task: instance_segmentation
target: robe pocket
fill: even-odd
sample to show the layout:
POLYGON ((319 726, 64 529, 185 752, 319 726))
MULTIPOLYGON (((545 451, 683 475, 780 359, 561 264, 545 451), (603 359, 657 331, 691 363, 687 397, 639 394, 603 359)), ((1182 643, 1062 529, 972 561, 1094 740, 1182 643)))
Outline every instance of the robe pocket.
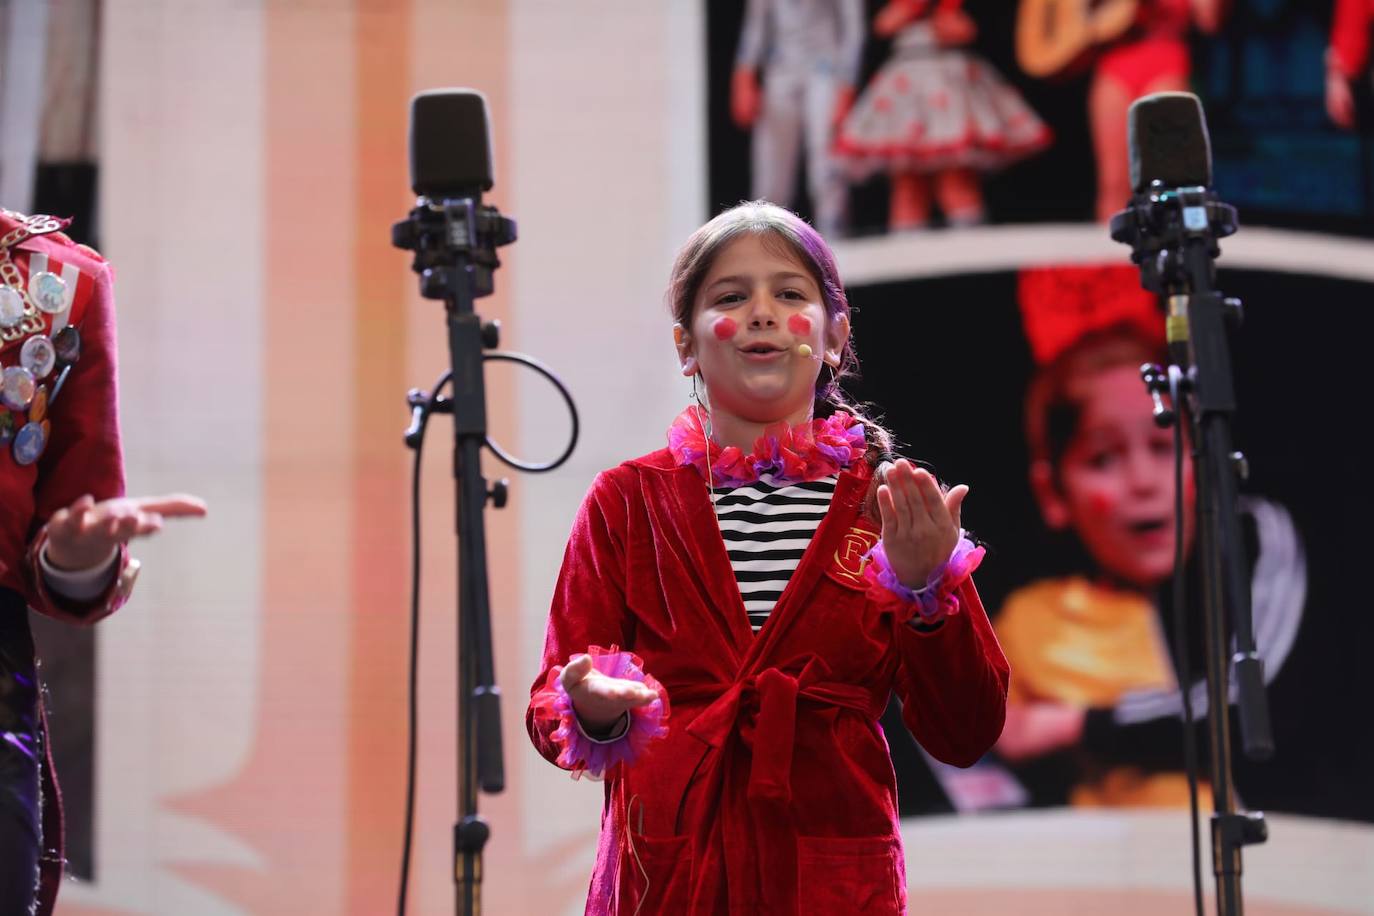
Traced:
POLYGON ((905 867, 899 840, 891 836, 853 837, 816 837, 800 836, 798 840, 798 899, 804 902, 803 913, 901 914, 905 911, 905 867))
POLYGON ((634 835, 622 844, 617 912, 649 914, 670 912, 684 908, 690 896, 693 870, 693 854, 689 835, 659 837, 634 835))

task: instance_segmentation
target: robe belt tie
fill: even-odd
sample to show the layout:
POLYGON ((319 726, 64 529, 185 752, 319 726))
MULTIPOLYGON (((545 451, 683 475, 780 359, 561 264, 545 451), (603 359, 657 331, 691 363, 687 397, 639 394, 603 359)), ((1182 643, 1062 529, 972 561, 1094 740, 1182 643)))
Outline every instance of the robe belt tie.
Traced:
MULTIPOLYGON (((799 703, 851 709, 875 719, 880 713, 870 692, 860 687, 828 680, 830 672, 823 660, 813 655, 796 675, 772 666, 726 686, 693 684, 669 690, 679 708, 694 701, 710 701, 710 705, 692 720, 686 731, 718 751, 725 750, 711 770, 719 807, 715 829, 719 831, 726 897, 730 913, 795 914, 801 912, 797 893, 798 867, 796 843, 783 839, 793 832, 791 774, 799 703), (753 752, 744 798, 733 793, 726 772, 731 766, 730 741, 735 737, 753 752)), ((716 876, 703 876, 689 909, 692 914, 713 912, 718 895, 716 876)))
MULTIPOLYGON (((753 753, 747 794, 750 801, 772 800, 785 805, 791 801, 791 769, 798 704, 803 701, 822 706, 834 706, 855 710, 876 719, 881 710, 874 710, 871 692, 858 686, 825 680, 829 673, 828 667, 820 657, 813 656, 799 674, 793 675, 775 667, 766 669, 729 685, 688 727, 687 732, 718 750, 736 729, 753 753)), ((718 684, 704 690, 699 684, 670 692, 677 703, 708 697, 721 688, 718 684)))

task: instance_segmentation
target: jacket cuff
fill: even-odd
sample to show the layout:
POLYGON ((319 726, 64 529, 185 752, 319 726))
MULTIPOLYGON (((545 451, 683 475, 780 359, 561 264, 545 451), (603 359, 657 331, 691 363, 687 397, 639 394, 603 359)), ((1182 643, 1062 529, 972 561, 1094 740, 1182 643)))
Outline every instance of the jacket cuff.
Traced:
POLYGON ((44 553, 48 540, 48 530, 46 524, 31 543, 26 558, 26 566, 31 586, 31 602, 33 609, 47 616, 77 624, 92 624, 108 616, 128 602, 142 564, 130 556, 127 545, 120 544, 111 567, 113 574, 103 590, 88 600, 77 600, 64 595, 52 585, 45 573, 44 553))
POLYGON ((579 717, 575 717, 575 722, 577 729, 583 738, 594 744, 610 744, 624 737, 628 731, 631 724, 631 716, 627 710, 604 734, 595 735, 590 732, 579 717))
POLYGON ((89 601, 103 595, 117 574, 116 563, 119 558, 118 546, 112 548, 105 559, 87 569, 71 570, 61 569, 53 565, 45 547, 38 553, 41 576, 44 582, 53 593, 69 601, 89 601))

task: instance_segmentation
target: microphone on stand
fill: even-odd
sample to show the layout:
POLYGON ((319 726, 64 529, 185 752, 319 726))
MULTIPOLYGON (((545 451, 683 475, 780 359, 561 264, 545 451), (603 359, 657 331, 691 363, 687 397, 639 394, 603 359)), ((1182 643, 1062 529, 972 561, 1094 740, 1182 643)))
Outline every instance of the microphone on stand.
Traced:
MULTIPOLYGON (((1217 913, 1232 916, 1241 914, 1241 847, 1265 841, 1267 829, 1262 813, 1235 811, 1229 722, 1233 673, 1242 742, 1251 759, 1264 759, 1273 753, 1273 740, 1264 693, 1263 662, 1256 648, 1242 538, 1236 508, 1238 486, 1247 471, 1244 456, 1232 447, 1232 420, 1237 407, 1226 329, 1240 318, 1239 300, 1225 299, 1215 286, 1219 239, 1236 232, 1236 209, 1222 202, 1211 188, 1210 144, 1199 99, 1192 94, 1172 92, 1148 95, 1131 104, 1128 116, 1129 170, 1134 194, 1126 208, 1111 219, 1111 238, 1132 246, 1132 261, 1140 267, 1143 287, 1159 295, 1167 306, 1166 328, 1171 364, 1167 374, 1178 454, 1182 454, 1182 425, 1190 427, 1195 471, 1199 569, 1207 662, 1208 731, 1212 743, 1208 766, 1215 810, 1211 822, 1217 913)), ((1166 381, 1158 366, 1146 366, 1141 373, 1157 404, 1166 381)), ((1202 913, 1200 855, 1194 840, 1195 906, 1202 913)), ((1183 595, 1182 549, 1175 571, 1175 594, 1183 595)), ((1186 712, 1191 686, 1184 675, 1179 682, 1186 712)), ((1184 507, 1179 493, 1178 540, 1181 547, 1184 507)), ((1190 731, 1184 748, 1193 769, 1190 731)), ((1157 408, 1156 422, 1164 421, 1164 411, 1157 408)))
MULTIPOLYGON (((499 709, 500 690, 495 682, 484 510, 488 502, 498 509, 506 504, 507 482, 502 478, 489 487, 480 463, 484 448, 510 467, 529 472, 549 472, 566 462, 577 442, 579 422, 570 392, 551 370, 526 355, 499 351, 499 324, 482 320, 475 310, 475 301, 493 293, 498 248, 516 240, 516 223, 480 199, 493 185, 491 145, 485 98, 473 89, 449 89, 420 93, 412 100, 409 142, 411 187, 419 197, 408 216, 392 226, 392 245, 413 252, 412 268, 419 276, 422 296, 444 302, 450 366, 430 393, 413 390, 406 396, 412 419, 405 440, 417 453, 412 506, 418 520, 420 451, 426 422, 435 413, 451 414, 454 420, 453 470, 458 556, 458 687, 456 732, 459 742, 459 820, 453 828, 454 849, 449 873, 456 884, 457 912, 470 915, 481 911, 482 856, 491 828, 478 812, 478 794, 501 792, 505 784, 499 709), (487 434, 485 364, 488 360, 520 363, 540 373, 555 386, 570 410, 572 430, 565 451, 551 462, 535 463, 514 458, 487 434), (439 394, 447 385, 452 393, 447 399, 439 394)), ((404 913, 410 860, 415 784, 416 632, 420 546, 416 537, 412 596, 410 734, 405 839, 398 910, 404 913)))

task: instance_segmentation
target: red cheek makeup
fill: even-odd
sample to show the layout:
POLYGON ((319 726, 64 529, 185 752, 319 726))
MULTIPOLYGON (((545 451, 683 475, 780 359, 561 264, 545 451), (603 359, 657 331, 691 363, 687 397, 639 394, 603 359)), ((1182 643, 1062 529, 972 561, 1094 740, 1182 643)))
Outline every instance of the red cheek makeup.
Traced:
POLYGON ((712 328, 714 334, 718 340, 724 341, 733 338, 738 330, 738 326, 735 320, 727 316, 722 316, 713 323, 712 328))
POLYGON ((788 318, 788 328, 795 335, 804 337, 810 335, 812 328, 812 324, 809 318, 798 314, 794 314, 788 318))
POLYGON ((1116 509, 1116 500, 1110 496, 1100 493, 1093 493, 1089 499, 1089 508, 1092 513, 1099 517, 1107 517, 1113 514, 1116 509))

